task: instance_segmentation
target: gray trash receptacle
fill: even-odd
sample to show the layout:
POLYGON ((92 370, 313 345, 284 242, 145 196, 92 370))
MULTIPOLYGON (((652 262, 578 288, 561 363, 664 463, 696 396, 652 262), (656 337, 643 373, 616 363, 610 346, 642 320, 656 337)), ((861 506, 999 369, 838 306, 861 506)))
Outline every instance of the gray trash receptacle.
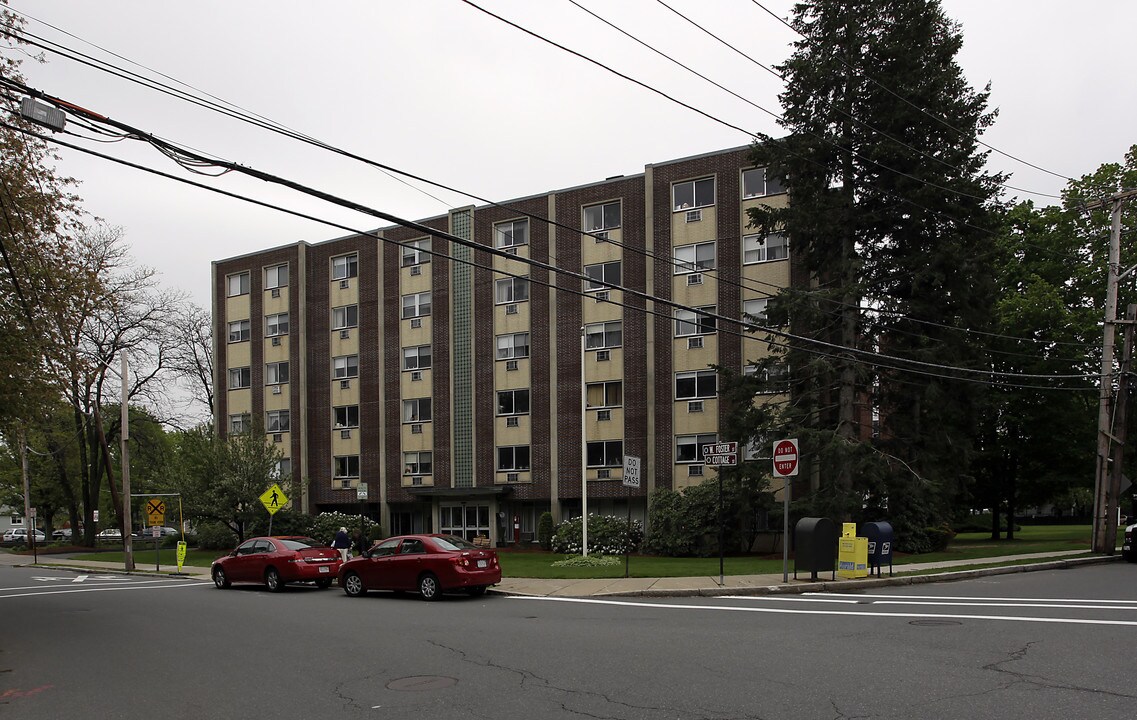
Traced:
POLYGON ((807 517, 799 520, 795 526, 794 539, 795 546, 794 567, 794 576, 796 580, 799 567, 804 571, 808 570, 811 575, 811 581, 817 581, 817 572, 831 572, 835 580, 835 572, 837 541, 837 530, 832 520, 824 517, 818 518, 807 517))

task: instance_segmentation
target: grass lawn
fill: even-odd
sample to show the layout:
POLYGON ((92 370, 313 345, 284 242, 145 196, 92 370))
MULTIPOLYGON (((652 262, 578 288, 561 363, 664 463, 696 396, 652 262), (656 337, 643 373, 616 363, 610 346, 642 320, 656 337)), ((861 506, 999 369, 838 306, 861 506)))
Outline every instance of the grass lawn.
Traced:
MULTIPOLYGON (((971 533, 957 535, 945 551, 920 555, 895 555, 894 566, 914 563, 968 560, 1010 555, 1077 550, 1089 551, 1091 528, 1087 525, 1065 526, 1024 526, 1016 532, 1014 541, 991 541, 988 533, 971 533)), ((553 567, 552 563, 568 556, 549 553, 527 551, 515 552, 503 547, 498 552, 504 576, 556 579, 616 578, 624 577, 625 567, 622 557, 618 565, 606 567, 553 567)), ((719 572, 719 558, 674 558, 634 555, 629 558, 629 574, 633 577, 668 577, 717 576, 719 572)), ((724 575, 777 574, 782 573, 782 557, 778 555, 727 556, 724 560, 723 569, 724 575)), ((208 567, 214 559, 226 553, 220 550, 199 550, 191 547, 183 565, 191 567, 208 567)), ((141 569, 153 566, 155 556, 153 546, 134 544, 134 563, 141 569)), ((104 551, 91 555, 94 560, 123 563, 122 551, 104 551)), ((161 549, 160 564, 163 569, 176 567, 175 549, 161 549)), ((1119 531, 1118 546, 1121 541, 1123 531, 1119 531)), ((792 573, 793 561, 791 554, 790 567, 792 573)))

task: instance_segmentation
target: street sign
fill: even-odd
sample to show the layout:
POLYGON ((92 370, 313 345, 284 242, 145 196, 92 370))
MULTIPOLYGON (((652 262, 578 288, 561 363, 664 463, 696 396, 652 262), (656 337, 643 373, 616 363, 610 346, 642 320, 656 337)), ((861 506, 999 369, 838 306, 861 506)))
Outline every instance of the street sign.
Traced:
POLYGON ((164 525, 164 521, 165 505, 164 501, 159 498, 153 498, 148 500, 146 505, 147 521, 148 526, 152 527, 156 527, 164 525))
POLYGON ((37 511, 36 507, 30 507, 29 510, 29 517, 33 519, 37 518, 37 511))
POLYGON ((778 477, 798 476, 799 452, 797 439, 788 439, 774 442, 773 451, 773 476, 778 477))
POLYGON ((641 484, 640 476, 641 458, 633 456, 625 456, 624 460, 623 477, 622 485, 632 488, 639 488, 641 484))
POLYGON ((364 482, 360 482, 357 488, 357 500, 364 501, 368 500, 368 483, 364 482))
POLYGON ((278 484, 274 483, 259 498, 262 503, 272 516, 285 505, 288 503, 288 499, 278 484))
POLYGON ((180 573, 186 557, 188 546, 188 544, 184 541, 179 540, 177 544, 176 556, 177 558, 177 572, 180 573))
POLYGON ((711 443, 702 445, 703 455, 703 461, 705 465, 713 467, 722 466, 734 466, 738 464, 738 442, 722 442, 720 443, 711 443))

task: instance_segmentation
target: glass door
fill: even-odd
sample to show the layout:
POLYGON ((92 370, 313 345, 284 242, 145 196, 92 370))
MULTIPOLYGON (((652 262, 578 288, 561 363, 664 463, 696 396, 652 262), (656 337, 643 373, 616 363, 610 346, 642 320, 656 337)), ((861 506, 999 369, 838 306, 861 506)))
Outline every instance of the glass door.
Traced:
POLYGON ((458 536, 470 541, 479 536, 490 538, 490 506, 463 503, 452 505, 440 505, 440 533, 458 536))

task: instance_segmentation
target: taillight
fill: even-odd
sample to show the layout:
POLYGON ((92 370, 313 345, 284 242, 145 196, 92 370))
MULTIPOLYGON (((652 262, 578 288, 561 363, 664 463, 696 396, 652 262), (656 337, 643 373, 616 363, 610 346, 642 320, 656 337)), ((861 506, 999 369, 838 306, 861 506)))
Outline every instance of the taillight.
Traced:
POLYGON ((455 565, 463 567, 469 567, 469 560, 463 555, 459 555, 457 556, 452 556, 451 560, 455 565))

